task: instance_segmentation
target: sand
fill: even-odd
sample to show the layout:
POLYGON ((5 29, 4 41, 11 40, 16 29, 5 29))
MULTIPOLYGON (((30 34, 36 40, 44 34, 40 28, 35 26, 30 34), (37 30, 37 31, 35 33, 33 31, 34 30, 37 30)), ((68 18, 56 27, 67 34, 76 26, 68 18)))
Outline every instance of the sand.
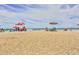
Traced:
POLYGON ((43 31, 34 31, 32 32, 0 32, 0 54, 3 55, 72 55, 72 54, 74 55, 79 54, 79 32, 73 32, 65 31, 57 32, 43 31))

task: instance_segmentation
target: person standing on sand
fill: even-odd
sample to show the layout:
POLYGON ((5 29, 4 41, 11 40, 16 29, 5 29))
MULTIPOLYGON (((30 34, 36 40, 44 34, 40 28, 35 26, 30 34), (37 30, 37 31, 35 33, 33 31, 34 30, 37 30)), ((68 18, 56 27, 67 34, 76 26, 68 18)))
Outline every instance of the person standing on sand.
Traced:
POLYGON ((45 30, 48 31, 48 28, 46 26, 45 30))

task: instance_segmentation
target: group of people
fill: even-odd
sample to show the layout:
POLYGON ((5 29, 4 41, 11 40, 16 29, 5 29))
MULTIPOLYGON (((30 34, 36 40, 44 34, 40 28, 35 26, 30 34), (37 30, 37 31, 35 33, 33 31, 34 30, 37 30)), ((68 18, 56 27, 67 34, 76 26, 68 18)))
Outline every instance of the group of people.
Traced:
MULTIPOLYGON (((57 31, 57 28, 53 27, 55 28, 47 28, 46 26, 45 30, 48 31, 57 31)), ((72 31, 72 29, 64 28, 64 31, 68 31, 68 30, 72 31)))
POLYGON ((20 27, 16 27, 15 26, 14 31, 26 31, 27 30, 25 26, 21 28, 20 27))
POLYGON ((21 28, 19 27, 14 28, 10 29, 6 29, 0 28, 0 32, 4 32, 7 31, 11 32, 18 31, 27 31, 27 28, 25 26, 21 28))
POLYGON ((4 29, 2 28, 0 28, 0 32, 4 32, 4 29))

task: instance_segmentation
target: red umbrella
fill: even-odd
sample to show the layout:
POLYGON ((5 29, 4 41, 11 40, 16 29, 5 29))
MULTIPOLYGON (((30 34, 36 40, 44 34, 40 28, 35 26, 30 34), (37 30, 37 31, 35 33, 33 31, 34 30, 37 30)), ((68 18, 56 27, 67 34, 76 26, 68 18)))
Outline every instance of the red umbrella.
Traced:
POLYGON ((20 22, 15 25, 24 25, 24 23, 20 22))

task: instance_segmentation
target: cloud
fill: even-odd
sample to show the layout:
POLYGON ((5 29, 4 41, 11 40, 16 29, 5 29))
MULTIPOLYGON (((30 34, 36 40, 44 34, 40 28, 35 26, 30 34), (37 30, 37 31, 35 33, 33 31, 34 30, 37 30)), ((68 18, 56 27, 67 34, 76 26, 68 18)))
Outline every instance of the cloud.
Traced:
POLYGON ((27 27, 36 28, 41 27, 39 28, 44 27, 52 27, 54 26, 49 25, 49 22, 55 22, 53 21, 60 23, 54 27, 58 27, 76 27, 76 23, 78 23, 79 14, 78 10, 79 12, 79 5, 75 5, 65 4, 67 5, 61 4, 2 4, 4 5, 0 5, 0 24, 5 24, 7 25, 2 25, 5 29, 5 27, 9 27, 8 28, 14 25, 17 21, 21 21, 25 23, 27 27))

